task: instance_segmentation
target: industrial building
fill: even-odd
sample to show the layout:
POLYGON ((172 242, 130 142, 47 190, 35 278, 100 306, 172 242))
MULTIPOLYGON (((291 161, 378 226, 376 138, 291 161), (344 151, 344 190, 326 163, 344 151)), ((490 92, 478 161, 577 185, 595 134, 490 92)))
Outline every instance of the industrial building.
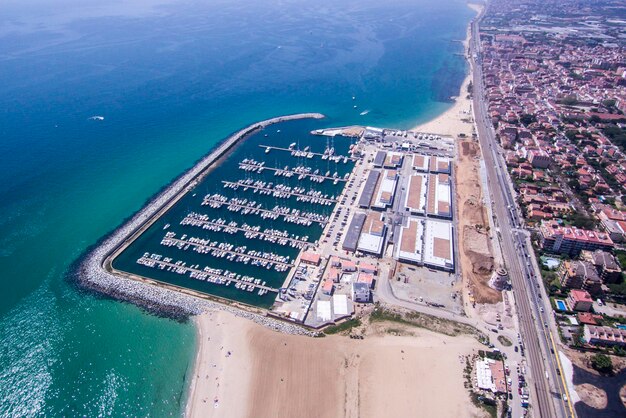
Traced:
POLYGON ((354 252, 356 251, 360 235, 366 218, 366 214, 361 212, 356 212, 353 216, 348 228, 343 242, 342 249, 346 251, 354 252))
POLYGON ((386 155, 383 166, 384 168, 395 169, 399 168, 402 165, 403 161, 403 154, 396 152, 388 152, 386 155))
POLYGON ((420 174, 414 174, 409 179, 408 186, 404 204, 406 210, 413 215, 424 215, 426 211, 426 206, 427 186, 426 175, 420 174))
POLYGON ((413 156, 413 163, 412 168, 420 172, 428 172, 430 157, 425 155, 417 154, 413 156))
POLYGON ((394 170, 384 170, 383 175, 379 179, 378 184, 374 193, 374 197, 371 203, 372 208, 382 210, 386 209, 392 205, 396 190, 397 180, 397 172, 394 170))
POLYGON ((369 208, 371 203, 374 192, 378 183, 378 180, 380 175, 379 171, 372 170, 369 173, 364 185, 364 187, 359 198, 359 207, 365 209, 369 208))
POLYGON ((401 228, 399 243, 396 248, 396 258, 400 261, 441 270, 450 271, 454 271, 454 251, 453 228, 451 223, 429 219, 424 219, 409 217, 407 225, 401 228))
POLYGON ((383 217, 382 213, 376 212, 371 212, 366 218, 362 229, 357 248, 360 251, 378 256, 382 254, 387 231, 387 228, 383 221, 383 217))
POLYGON ((425 220, 416 218, 409 218, 407 226, 401 229, 399 243, 396 247, 396 258, 400 261, 419 265, 423 265, 423 249, 424 245, 423 241, 424 233, 424 226, 425 220))
POLYGON ((382 168, 385 163, 387 157, 387 153, 384 151, 378 151, 375 156, 373 162, 373 166, 377 168, 382 168))
POLYGON ((427 215, 431 216, 452 219, 452 190, 450 182, 450 176, 446 174, 431 174, 428 176, 427 203, 427 215))
POLYGON ((449 271, 454 271, 454 249, 453 228, 451 223, 428 219, 425 224, 424 245, 424 265, 433 268, 449 271))
POLYGON ((436 173, 451 174, 451 162, 450 158, 431 156, 429 163, 429 171, 432 173, 436 173))

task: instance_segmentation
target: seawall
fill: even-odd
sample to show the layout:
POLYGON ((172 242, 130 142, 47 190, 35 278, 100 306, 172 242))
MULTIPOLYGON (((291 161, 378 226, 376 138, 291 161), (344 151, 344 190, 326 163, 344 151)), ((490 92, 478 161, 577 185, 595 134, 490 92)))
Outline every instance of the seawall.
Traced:
POLYGON ((212 309, 228 310, 236 315, 245 317, 273 329, 291 333, 312 335, 315 334, 299 326, 266 317, 262 310, 255 311, 245 310, 210 300, 218 298, 200 298, 192 292, 115 270, 112 266, 112 260, 129 245, 210 172, 214 163, 224 156, 240 141, 259 130, 276 123, 301 119, 322 119, 324 115, 317 113, 305 113, 278 117, 255 123, 235 133, 222 142, 211 152, 159 193, 134 215, 101 241, 96 247, 90 250, 76 266, 73 275, 80 287, 93 291, 118 300, 130 302, 157 314, 180 319, 212 309))

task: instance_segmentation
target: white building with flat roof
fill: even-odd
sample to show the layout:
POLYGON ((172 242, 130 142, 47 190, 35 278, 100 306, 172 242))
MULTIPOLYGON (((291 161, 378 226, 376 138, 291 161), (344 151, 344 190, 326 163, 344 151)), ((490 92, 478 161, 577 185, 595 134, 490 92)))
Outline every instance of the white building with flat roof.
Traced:
POLYGON ((451 179, 449 175, 445 174, 430 174, 428 177, 426 211, 426 215, 451 219, 452 217, 452 196, 451 179))
POLYGON ((434 156, 430 158, 429 167, 430 173, 436 173, 451 174, 451 162, 450 158, 444 157, 436 157, 434 156))
POLYGON ((373 200, 372 207, 378 209, 383 210, 392 205, 396 189, 397 179, 397 172, 394 170, 384 170, 379 180, 378 186, 373 200))
POLYGON ((413 157, 413 161, 412 168, 417 171, 422 172, 428 172, 430 160, 431 157, 426 155, 419 154, 415 154, 413 157))
POLYGON ((401 228, 398 243, 396 246, 396 258, 400 261, 419 265, 423 265, 424 245, 424 227, 426 220, 424 219, 409 217, 407 225, 401 228))
POLYGON ((453 228, 452 223, 428 219, 425 221, 424 248, 423 261, 425 266, 448 271, 454 271, 454 249, 453 228))
POLYGON ((386 235, 387 228, 383 221, 383 217, 382 213, 376 212, 371 212, 366 219, 362 229, 361 235, 358 242, 357 250, 379 256, 381 255, 386 235))

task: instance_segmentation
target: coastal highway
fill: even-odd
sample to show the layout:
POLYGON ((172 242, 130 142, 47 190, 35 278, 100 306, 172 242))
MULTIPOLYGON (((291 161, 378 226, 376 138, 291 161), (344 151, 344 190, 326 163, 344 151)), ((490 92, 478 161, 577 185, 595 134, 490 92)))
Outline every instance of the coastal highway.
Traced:
POLYGON ((471 25, 470 59, 473 70, 473 104, 476 127, 485 163, 488 183, 504 259, 512 282, 519 319, 521 337, 532 378, 528 383, 534 396, 531 400, 531 409, 533 416, 545 417, 564 417, 575 416, 567 392, 553 342, 553 322, 545 312, 551 312, 551 307, 543 302, 547 300, 539 283, 540 277, 536 272, 528 235, 522 228, 523 223, 516 204, 512 187, 505 165, 498 152, 498 146, 492 124, 489 118, 482 75, 479 30, 480 15, 471 25))

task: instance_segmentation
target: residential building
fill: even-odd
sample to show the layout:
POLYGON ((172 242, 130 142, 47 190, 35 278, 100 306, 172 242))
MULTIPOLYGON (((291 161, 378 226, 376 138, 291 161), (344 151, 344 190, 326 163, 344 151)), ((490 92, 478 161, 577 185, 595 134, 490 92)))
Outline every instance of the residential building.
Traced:
POLYGON ((568 297, 568 303, 571 310, 583 312, 588 312, 592 309, 593 300, 588 292, 584 290, 572 289, 568 297))
POLYGON ((600 346, 615 346, 626 347, 626 330, 610 327, 602 326, 584 325, 583 338, 588 344, 600 346))
POLYGON ((613 242, 606 233, 576 228, 577 227, 565 227, 561 226, 555 221, 542 221, 540 228, 540 240, 541 246, 545 251, 573 256, 577 255, 583 250, 594 250, 598 249, 611 250, 614 246, 613 242))
POLYGON ((370 287, 367 283, 361 282, 353 282, 352 286, 353 302, 364 303, 370 302, 370 287))

